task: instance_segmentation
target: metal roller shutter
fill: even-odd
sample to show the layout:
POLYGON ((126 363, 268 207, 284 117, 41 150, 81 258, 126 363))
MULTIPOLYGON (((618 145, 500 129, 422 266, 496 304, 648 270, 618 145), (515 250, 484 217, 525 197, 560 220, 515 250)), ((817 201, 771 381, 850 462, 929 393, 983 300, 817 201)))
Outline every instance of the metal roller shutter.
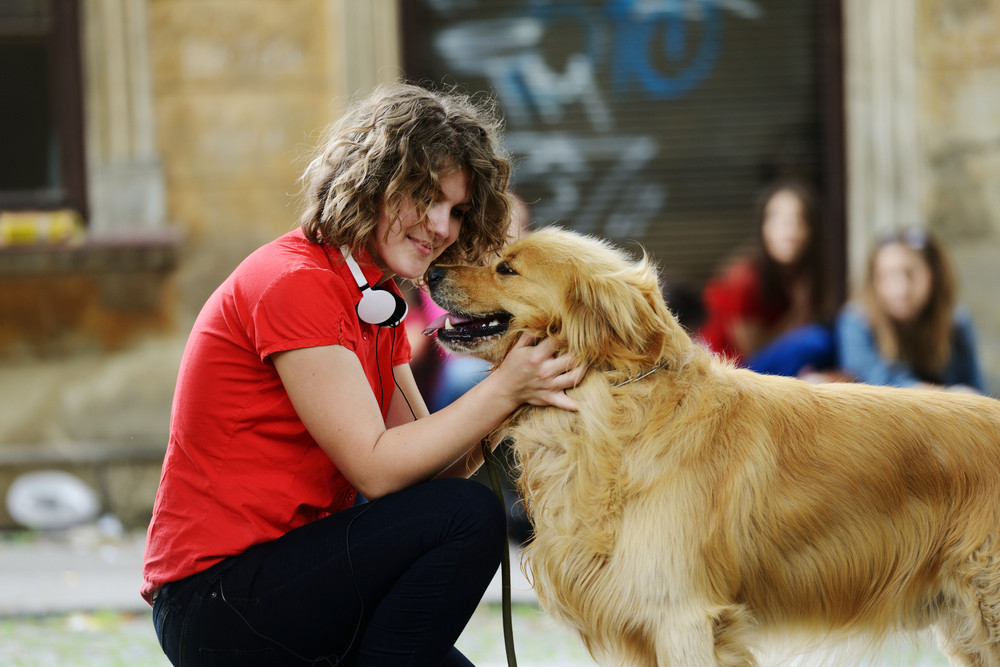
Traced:
MULTIPOLYGON (((627 247, 632 239, 641 242, 660 262, 665 274, 683 277, 699 288, 720 262, 753 236, 756 193, 778 175, 797 175, 809 179, 821 193, 821 201, 843 197, 829 182, 830 123, 839 123, 840 114, 825 112, 823 21, 829 18, 828 3, 799 0, 582 0, 576 1, 402 0, 406 76, 413 80, 456 84, 468 91, 489 91, 499 99, 507 120, 506 143, 516 157, 515 191, 531 205, 535 225, 556 223, 609 238, 627 247)), ((831 244, 831 264, 843 266, 841 242, 831 244)), ((831 232, 831 238, 842 239, 842 229, 831 232)), ((835 214, 827 223, 843 226, 835 214)))

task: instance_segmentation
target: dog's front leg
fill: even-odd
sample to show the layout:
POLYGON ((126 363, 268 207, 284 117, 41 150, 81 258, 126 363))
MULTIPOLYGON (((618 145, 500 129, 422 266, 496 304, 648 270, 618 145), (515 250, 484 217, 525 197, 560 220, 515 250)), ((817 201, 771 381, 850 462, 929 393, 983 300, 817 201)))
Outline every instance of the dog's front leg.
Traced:
POLYGON ((663 621, 656 638, 656 657, 658 665, 676 667, 755 667, 757 663, 748 646, 748 641, 753 625, 750 615, 742 605, 733 605, 712 610, 693 608, 682 613, 669 614, 663 621))

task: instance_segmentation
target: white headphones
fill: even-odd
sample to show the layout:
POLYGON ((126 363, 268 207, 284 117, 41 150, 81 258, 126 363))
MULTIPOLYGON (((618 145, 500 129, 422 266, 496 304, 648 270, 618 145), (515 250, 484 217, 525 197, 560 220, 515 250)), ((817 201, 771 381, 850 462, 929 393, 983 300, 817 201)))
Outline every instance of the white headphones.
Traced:
POLYGON ((358 264, 351 255, 346 247, 342 247, 341 251, 348 266, 362 294, 361 300, 356 307, 357 313, 361 321, 382 327, 395 327, 400 324, 407 314, 408 306, 405 300, 399 296, 383 288, 371 287, 367 282, 358 264))

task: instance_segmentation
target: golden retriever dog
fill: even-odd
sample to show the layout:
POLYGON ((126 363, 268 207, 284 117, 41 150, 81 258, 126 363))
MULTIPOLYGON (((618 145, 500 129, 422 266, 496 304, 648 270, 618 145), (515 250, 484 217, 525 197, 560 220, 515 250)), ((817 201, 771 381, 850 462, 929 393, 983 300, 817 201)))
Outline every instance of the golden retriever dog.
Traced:
POLYGON ((647 258, 636 261, 600 240, 549 227, 512 244, 488 267, 433 267, 427 278, 433 300, 453 314, 436 335, 446 348, 499 363, 521 332, 554 338, 590 369, 571 394, 580 411, 522 406, 496 435, 513 437, 521 487, 536 533, 525 553, 540 603, 548 612, 577 630, 594 658, 604 665, 736 666, 757 664, 761 637, 804 635, 821 639, 857 636, 875 641, 895 631, 931 627, 952 665, 1000 665, 1000 401, 969 395, 846 384, 811 385, 795 379, 761 375, 723 363, 691 340, 662 301, 655 268, 647 258))

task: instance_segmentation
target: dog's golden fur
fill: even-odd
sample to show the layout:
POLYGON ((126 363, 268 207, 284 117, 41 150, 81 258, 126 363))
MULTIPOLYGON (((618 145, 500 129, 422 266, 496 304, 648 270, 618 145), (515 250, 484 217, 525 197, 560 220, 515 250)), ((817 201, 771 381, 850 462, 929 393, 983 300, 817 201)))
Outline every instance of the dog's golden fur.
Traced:
POLYGON ((645 260, 634 262, 604 242, 549 228, 517 242, 489 267, 441 267, 431 281, 433 299, 452 312, 513 314, 509 330, 503 336, 451 345, 498 363, 522 330, 555 338, 591 368, 581 384, 568 392, 580 405, 577 413, 554 408, 521 408, 502 429, 514 439, 522 489, 537 533, 527 551, 535 588, 543 608, 578 630, 595 659, 607 665, 670 665, 688 667, 756 664, 752 648, 760 633, 804 632, 822 636, 860 633, 877 639, 894 630, 932 627, 953 665, 1000 665, 1000 402, 982 397, 851 384, 818 385, 736 369, 719 361, 688 338, 661 298, 654 267, 645 260))

